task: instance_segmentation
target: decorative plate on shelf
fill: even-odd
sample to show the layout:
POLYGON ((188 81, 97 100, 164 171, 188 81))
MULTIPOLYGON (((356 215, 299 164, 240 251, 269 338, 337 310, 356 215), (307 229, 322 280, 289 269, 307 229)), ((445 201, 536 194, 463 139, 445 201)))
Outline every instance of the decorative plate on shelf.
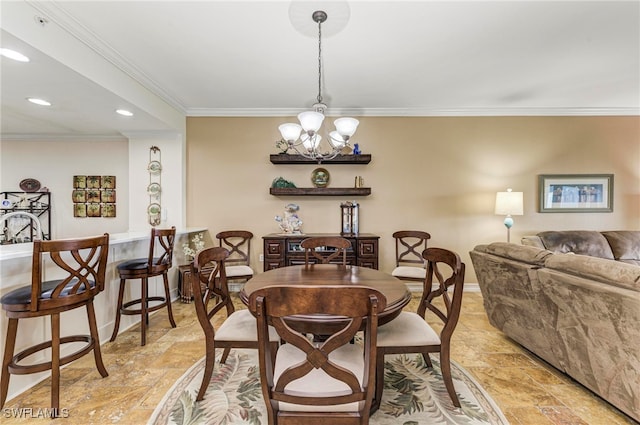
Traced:
POLYGON ((162 170, 162 166, 160 162, 153 160, 155 161, 151 161, 148 166, 148 171, 153 174, 157 174, 158 173, 162 170))
POLYGON ((22 180, 19 184, 19 186, 23 191, 28 192, 36 192, 40 189, 41 185, 39 181, 35 179, 31 178, 29 178, 22 180))
POLYGON ((330 175, 328 171, 324 168, 317 168, 312 171, 311 180, 314 186, 320 188, 327 187, 330 179, 330 175))
POLYGON ((153 203, 148 206, 148 214, 152 216, 159 215, 161 211, 161 207, 160 204, 156 203, 153 203))
POLYGON ((149 183, 147 190, 149 195, 153 196, 157 196, 161 191, 161 187, 159 183, 151 183, 150 185, 149 183))

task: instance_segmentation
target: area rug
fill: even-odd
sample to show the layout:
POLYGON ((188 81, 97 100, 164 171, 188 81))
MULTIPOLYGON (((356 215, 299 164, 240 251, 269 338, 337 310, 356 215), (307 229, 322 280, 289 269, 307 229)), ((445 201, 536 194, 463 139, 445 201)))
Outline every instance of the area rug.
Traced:
MULTIPOLYGON (((420 355, 386 356, 385 369, 385 386, 380 408, 370 419, 371 425, 416 425, 421 424, 508 425, 508 422, 493 400, 463 368, 452 361, 452 372, 455 387, 461 403, 461 408, 454 407, 449 397, 441 377, 440 367, 437 356, 432 356, 433 368, 429 369, 420 355)), ((217 358, 214 373, 204 399, 200 402, 194 401, 203 376, 205 359, 201 359, 176 382, 156 408, 149 421, 148 425, 235 425, 240 424, 267 425, 267 415, 261 391, 257 357, 257 350, 233 350, 225 365, 220 365, 217 358)))

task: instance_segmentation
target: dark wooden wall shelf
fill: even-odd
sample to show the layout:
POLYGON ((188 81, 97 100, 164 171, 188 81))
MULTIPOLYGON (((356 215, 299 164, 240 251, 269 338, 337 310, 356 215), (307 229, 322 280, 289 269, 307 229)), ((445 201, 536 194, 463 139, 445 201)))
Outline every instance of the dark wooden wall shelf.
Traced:
POLYGON ((276 196, 367 196, 371 194, 371 188, 339 188, 270 188, 270 194, 276 196))
MULTIPOLYGON (((306 158, 300 155, 286 154, 283 153, 279 154, 271 154, 270 159, 271 163, 276 164, 318 164, 320 161, 306 158)), ((356 155, 350 154, 348 155, 339 155, 330 160, 322 161, 320 162, 327 164, 368 164, 371 160, 371 154, 362 154, 356 155)))

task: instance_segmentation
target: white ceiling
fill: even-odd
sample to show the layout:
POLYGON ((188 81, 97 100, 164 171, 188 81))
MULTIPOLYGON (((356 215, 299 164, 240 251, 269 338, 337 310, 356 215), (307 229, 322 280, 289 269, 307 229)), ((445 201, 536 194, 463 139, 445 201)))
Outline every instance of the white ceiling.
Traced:
POLYGON ((117 135, 135 132, 177 130, 169 116, 269 116, 292 115, 313 105, 317 92, 317 27, 310 16, 314 9, 325 9, 330 16, 323 26, 323 95, 331 114, 396 116, 471 115, 640 115, 640 1, 345 1, 85 1, 1 2, 1 46, 20 50, 32 59, 28 64, 1 58, 2 135, 6 137, 21 135, 117 135), (24 101, 31 96, 45 97, 54 104, 48 109, 24 101), (134 110, 134 118, 123 118, 112 112, 121 106, 134 110))

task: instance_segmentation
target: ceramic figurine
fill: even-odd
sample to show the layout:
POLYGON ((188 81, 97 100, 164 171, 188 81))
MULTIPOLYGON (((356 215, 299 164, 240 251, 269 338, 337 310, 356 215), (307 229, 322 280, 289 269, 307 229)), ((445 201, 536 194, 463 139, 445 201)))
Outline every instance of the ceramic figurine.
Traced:
POLYGON ((359 144, 357 143, 355 143, 353 149, 353 154, 356 155, 360 155, 362 153, 359 147, 359 144))
POLYGON ((299 205, 290 203, 285 206, 284 217, 278 216, 280 215, 275 216, 275 221, 278 222, 279 226, 283 233, 288 234, 301 234, 301 227, 303 223, 302 220, 298 217, 297 212, 299 209, 299 205))

